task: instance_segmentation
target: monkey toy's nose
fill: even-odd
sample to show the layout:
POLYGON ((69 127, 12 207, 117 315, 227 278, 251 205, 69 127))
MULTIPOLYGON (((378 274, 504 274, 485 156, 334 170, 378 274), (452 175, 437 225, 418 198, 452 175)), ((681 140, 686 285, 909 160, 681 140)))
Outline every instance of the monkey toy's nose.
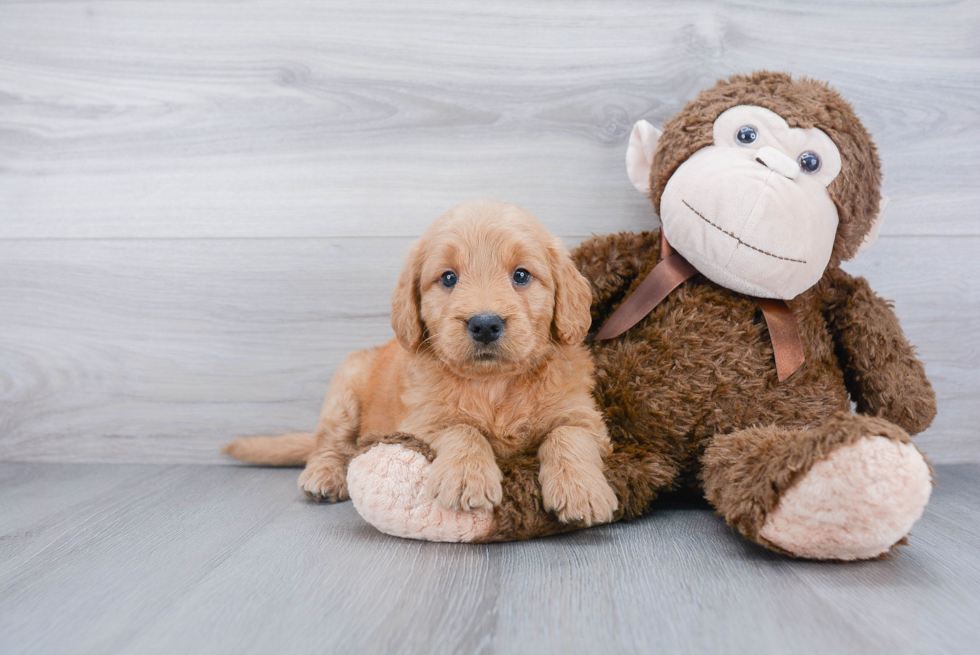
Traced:
POLYGON ((482 313, 469 318, 467 325, 472 338, 476 341, 484 344, 488 344, 497 340, 500 336, 504 327, 504 321, 499 315, 487 313, 482 313))
POLYGON ((791 180, 795 180, 801 171, 796 161, 777 149, 770 146, 764 146, 756 151, 756 161, 762 164, 771 170, 791 180))

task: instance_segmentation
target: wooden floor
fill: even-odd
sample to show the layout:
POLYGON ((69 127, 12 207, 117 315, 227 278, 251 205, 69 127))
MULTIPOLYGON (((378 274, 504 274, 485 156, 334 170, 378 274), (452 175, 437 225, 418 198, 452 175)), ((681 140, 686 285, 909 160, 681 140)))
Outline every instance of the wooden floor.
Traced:
POLYGON ((449 545, 400 540, 377 532, 360 519, 350 504, 316 505, 304 500, 295 487, 296 470, 211 466, 0 463, 0 653, 448 653, 503 652, 750 653, 974 653, 980 632, 980 465, 941 465, 932 502, 913 531, 910 544, 892 559, 852 564, 801 563, 770 553, 739 539, 709 509, 689 503, 669 502, 647 518, 556 538, 500 545, 449 545))

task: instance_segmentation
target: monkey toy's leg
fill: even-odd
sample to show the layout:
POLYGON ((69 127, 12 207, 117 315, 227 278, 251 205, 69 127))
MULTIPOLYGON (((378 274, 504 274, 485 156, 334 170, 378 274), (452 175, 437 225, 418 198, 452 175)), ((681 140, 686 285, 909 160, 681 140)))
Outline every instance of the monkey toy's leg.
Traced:
MULTIPOLYGON (((434 541, 472 542, 514 541, 581 529, 582 525, 561 523, 554 514, 544 510, 538 478, 540 463, 536 456, 525 456, 499 462, 502 471, 503 502, 493 510, 458 511, 444 508, 424 492, 433 454, 427 445, 410 436, 398 434, 364 441, 348 469, 347 485, 354 505, 364 519, 383 532, 396 536, 434 541)), ((638 516, 645 512, 658 493, 670 488, 677 476, 677 469, 662 454, 619 449, 606 459, 606 476, 617 495, 619 506, 614 515, 614 521, 638 516)))
POLYGON ((841 413, 813 428, 793 430, 770 426, 749 428, 711 438, 703 454, 701 476, 706 497, 734 528, 751 540, 776 551, 796 557, 826 560, 854 560, 878 557, 904 541, 913 523, 921 516, 931 492, 931 468, 905 431, 884 419, 841 413))

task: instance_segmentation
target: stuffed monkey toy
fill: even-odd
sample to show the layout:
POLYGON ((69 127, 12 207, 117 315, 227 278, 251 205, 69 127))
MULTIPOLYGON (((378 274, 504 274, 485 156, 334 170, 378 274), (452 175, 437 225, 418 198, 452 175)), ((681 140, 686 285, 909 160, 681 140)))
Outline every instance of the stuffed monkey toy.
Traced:
MULTIPOLYGON (((688 485, 697 485, 717 512, 746 538, 780 553, 812 559, 849 560, 878 557, 903 541, 930 499, 931 468, 909 437, 927 428, 936 414, 935 395, 888 302, 876 296, 865 279, 851 276, 838 267, 873 242, 881 223, 880 164, 873 142, 850 105, 824 83, 761 71, 750 76, 736 75, 704 91, 658 130, 643 120, 633 128, 627 158, 629 176, 661 216, 662 230, 596 236, 579 245, 573 257, 592 287, 593 353, 596 366, 595 396, 604 412, 615 451, 606 459, 606 477, 619 497, 615 520, 642 516, 661 493, 688 485)), ((504 500, 492 511, 456 511, 440 506, 423 492, 433 453, 408 434, 365 439, 348 469, 349 492, 362 517, 384 532, 418 539, 483 542, 525 539, 585 527, 563 523, 543 508, 535 453, 502 462, 504 500)))

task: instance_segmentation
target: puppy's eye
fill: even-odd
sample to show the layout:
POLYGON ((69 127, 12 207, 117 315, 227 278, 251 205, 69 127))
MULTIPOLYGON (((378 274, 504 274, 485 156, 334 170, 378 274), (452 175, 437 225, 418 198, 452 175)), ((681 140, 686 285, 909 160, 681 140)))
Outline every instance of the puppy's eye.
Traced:
POLYGON ((456 273, 452 271, 447 271, 442 274, 440 279, 443 286, 447 288, 451 288, 455 286, 458 281, 458 277, 456 273))
POLYGON ((739 128, 736 134, 736 141, 741 145, 750 145, 754 143, 758 136, 758 132, 756 128, 750 125, 746 125, 739 128))
POLYGON ((806 173, 814 173, 818 171, 820 167, 820 159, 814 152, 806 152, 799 156, 799 164, 802 171, 806 173))
POLYGON ((523 286, 528 284, 531 280, 531 275, 526 269, 520 268, 515 271, 513 275, 513 282, 519 286, 523 286))

